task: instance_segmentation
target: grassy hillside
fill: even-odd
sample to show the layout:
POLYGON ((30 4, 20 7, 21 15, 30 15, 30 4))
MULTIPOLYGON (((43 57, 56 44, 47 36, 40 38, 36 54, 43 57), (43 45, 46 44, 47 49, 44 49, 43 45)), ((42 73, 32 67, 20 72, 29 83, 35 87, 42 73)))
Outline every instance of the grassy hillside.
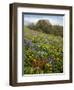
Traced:
POLYGON ((62 73, 63 71, 63 38, 60 36, 56 36, 49 34, 44 33, 36 30, 37 31, 29 29, 28 27, 24 27, 24 74, 35 74, 50 73, 62 73))

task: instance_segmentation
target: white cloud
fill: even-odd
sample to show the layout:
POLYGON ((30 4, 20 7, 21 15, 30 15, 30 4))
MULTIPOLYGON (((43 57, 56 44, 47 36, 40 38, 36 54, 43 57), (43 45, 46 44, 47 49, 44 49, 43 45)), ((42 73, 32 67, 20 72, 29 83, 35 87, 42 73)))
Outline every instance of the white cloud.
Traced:
POLYGON ((50 16, 38 15, 24 15, 24 24, 35 23, 37 23, 38 20, 43 19, 49 20, 52 25, 63 25, 63 17, 61 16, 50 16))

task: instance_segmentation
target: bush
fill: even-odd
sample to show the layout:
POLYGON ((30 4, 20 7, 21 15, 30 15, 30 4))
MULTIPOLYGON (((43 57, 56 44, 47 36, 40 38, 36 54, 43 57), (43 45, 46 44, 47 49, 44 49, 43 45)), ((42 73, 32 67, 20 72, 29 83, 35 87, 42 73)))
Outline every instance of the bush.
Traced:
POLYGON ((52 27, 53 31, 52 29, 52 34, 54 34, 54 35, 63 37, 63 26, 55 25, 52 27))

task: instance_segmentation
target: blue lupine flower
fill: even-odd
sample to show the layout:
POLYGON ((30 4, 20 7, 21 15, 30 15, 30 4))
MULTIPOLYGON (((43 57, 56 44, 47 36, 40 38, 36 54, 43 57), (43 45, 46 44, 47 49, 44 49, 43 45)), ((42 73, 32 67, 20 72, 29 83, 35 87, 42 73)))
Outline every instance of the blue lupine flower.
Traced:
POLYGON ((53 58, 49 56, 48 59, 49 63, 52 63, 53 62, 53 58))

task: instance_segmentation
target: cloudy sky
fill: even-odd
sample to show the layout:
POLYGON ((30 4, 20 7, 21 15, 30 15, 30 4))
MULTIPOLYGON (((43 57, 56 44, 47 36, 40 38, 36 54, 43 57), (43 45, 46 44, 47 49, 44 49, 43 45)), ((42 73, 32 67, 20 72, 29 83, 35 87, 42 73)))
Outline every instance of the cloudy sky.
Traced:
POLYGON ((45 20, 49 20, 52 25, 59 25, 63 26, 63 17, 65 16, 55 15, 41 15, 37 14, 39 15, 33 14, 24 14, 24 25, 28 25, 30 23, 37 23, 37 21, 42 19, 45 20))

